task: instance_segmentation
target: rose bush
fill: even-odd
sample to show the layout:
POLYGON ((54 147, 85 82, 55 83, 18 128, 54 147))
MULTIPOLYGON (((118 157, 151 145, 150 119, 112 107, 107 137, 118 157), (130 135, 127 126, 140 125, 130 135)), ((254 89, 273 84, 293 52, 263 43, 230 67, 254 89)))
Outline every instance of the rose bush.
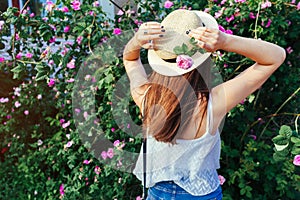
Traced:
MULTIPOLYGON (((0 117, 0 150, 0 199, 138 199, 142 192, 141 183, 130 173, 141 144, 139 111, 130 98, 127 80, 122 62, 122 48, 138 26, 144 21, 159 20, 175 9, 200 9, 210 13, 217 19, 221 30, 227 33, 262 39, 276 43, 285 48, 288 54, 285 62, 258 91, 248 97, 228 114, 222 134, 222 154, 220 174, 225 199, 298 199, 300 188, 298 141, 299 135, 299 80, 300 70, 298 65, 299 55, 300 3, 293 0, 279 0, 259 2, 255 0, 173 1, 163 1, 145 0, 142 5, 136 0, 137 10, 133 10, 130 4, 126 4, 113 20, 109 19, 103 11, 98 1, 57 0, 47 1, 43 9, 44 17, 31 12, 29 4, 21 10, 10 8, 0 15, 5 19, 0 24, 0 36, 9 35, 10 24, 14 26, 13 34, 10 41, 9 57, 0 56, 1 76, 0 117), (288 151, 282 159, 276 159, 274 145, 286 145, 273 138, 284 133, 279 128, 284 124, 291 127, 288 151)), ((233 53, 218 51, 213 57, 224 80, 230 79, 253 62, 233 53)), ((142 51, 142 59, 146 64, 145 51, 142 51)), ((6 39, 1 37, 0 42, 6 39)))

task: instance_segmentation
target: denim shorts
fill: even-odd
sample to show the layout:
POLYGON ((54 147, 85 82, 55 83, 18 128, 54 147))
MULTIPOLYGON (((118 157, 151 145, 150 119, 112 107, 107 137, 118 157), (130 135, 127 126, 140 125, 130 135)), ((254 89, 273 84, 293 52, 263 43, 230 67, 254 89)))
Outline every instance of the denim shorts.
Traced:
POLYGON ((222 200, 222 190, 220 185, 214 192, 213 192, 203 196, 196 196, 192 195, 187 192, 182 188, 172 181, 165 181, 157 183, 154 186, 149 188, 148 191, 148 195, 146 200, 222 200))

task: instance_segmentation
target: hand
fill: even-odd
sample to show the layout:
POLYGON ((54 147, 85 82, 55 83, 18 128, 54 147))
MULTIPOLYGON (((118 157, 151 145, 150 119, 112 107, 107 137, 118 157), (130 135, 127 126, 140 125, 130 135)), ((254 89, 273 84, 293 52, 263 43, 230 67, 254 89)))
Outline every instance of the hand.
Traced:
POLYGON ((224 45, 228 35, 224 33, 217 29, 213 29, 205 27, 199 27, 199 28, 192 30, 188 33, 189 36, 195 38, 197 41, 198 39, 198 46, 208 52, 213 52, 219 49, 222 49, 224 45))
POLYGON ((137 32, 136 32, 134 37, 138 45, 143 48, 147 49, 151 48, 155 48, 155 41, 158 39, 163 37, 165 32, 165 31, 161 25, 157 22, 147 22, 142 24, 137 32))

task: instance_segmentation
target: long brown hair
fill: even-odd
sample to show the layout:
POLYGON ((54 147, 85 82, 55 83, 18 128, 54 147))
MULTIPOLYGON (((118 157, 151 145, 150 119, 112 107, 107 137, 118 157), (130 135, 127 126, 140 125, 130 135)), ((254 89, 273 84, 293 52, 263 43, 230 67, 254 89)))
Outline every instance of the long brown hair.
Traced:
POLYGON ((209 88, 207 80, 210 73, 206 70, 204 74, 199 72, 199 69, 195 69, 181 76, 164 76, 154 72, 149 76, 149 80, 151 86, 145 96, 144 111, 144 131, 148 130, 148 134, 152 135, 156 140, 169 143, 174 143, 174 140, 177 134, 185 128, 192 119, 194 110, 200 99, 203 110, 198 113, 202 113, 201 121, 198 130, 199 131, 201 126, 203 117, 207 111, 207 105, 209 98, 209 88), (206 76, 204 81, 202 75, 206 76))

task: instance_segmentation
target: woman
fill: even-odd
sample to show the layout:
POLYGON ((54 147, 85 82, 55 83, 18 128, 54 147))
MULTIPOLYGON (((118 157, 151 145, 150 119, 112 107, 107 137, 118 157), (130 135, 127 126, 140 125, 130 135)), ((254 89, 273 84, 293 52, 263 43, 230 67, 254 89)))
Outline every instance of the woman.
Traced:
MULTIPOLYGON (((132 97, 135 102, 142 112, 144 133, 147 137, 146 180, 143 184, 148 187, 148 199, 222 199, 222 192, 216 170, 219 168, 220 150, 220 134, 218 129, 226 113, 261 86, 268 78, 283 62, 285 58, 285 51, 280 47, 269 42, 226 34, 218 30, 218 25, 214 18, 206 13, 198 11, 176 10, 169 14, 161 23, 155 22, 149 22, 142 24, 134 36, 125 47, 123 58, 126 71, 130 80, 132 97), (236 77, 230 80, 211 87, 209 74, 207 70, 211 66, 210 53, 219 50, 237 53, 253 60, 255 63, 236 77), (148 60, 153 71, 148 78, 140 59, 140 48, 148 49, 148 60)), ((143 161, 141 153, 134 172, 139 179, 143 181, 143 161)))

